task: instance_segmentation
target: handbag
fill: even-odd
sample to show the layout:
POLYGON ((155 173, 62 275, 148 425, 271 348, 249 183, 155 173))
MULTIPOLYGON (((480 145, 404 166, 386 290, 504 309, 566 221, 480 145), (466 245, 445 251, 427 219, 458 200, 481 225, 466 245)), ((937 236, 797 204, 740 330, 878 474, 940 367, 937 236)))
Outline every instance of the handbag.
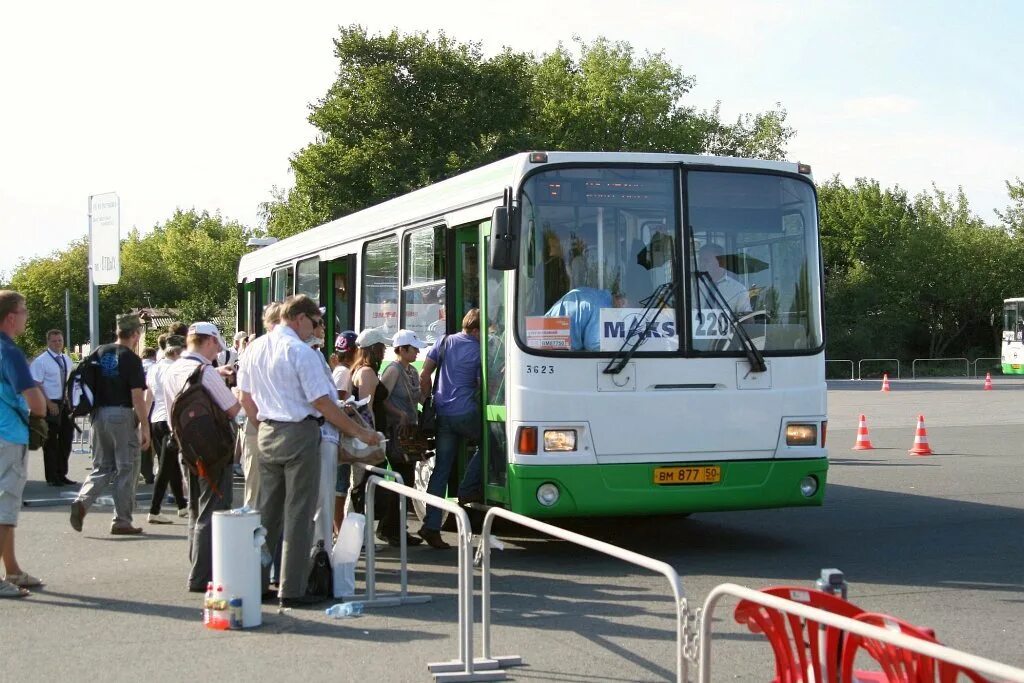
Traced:
MULTIPOLYGON (((378 465, 386 461, 384 435, 378 432, 378 436, 383 440, 378 445, 372 446, 366 444, 356 438, 343 434, 339 437, 338 458, 339 463, 360 463, 370 465, 378 465)), ((365 428, 370 428, 370 424, 362 414, 355 410, 347 409, 346 413, 351 419, 365 428)))
POLYGON ((424 401, 420 412, 418 421, 420 430, 425 436, 430 437, 436 436, 437 430, 437 421, 435 401, 435 396, 441 367, 443 363, 446 347, 446 343, 447 335, 443 336, 439 346, 438 359, 431 388, 431 394, 424 401))
POLYGON ((310 561, 310 571, 307 584, 307 596, 333 597, 333 591, 332 582, 333 576, 331 559, 325 548, 324 540, 318 540, 311 554, 310 561))

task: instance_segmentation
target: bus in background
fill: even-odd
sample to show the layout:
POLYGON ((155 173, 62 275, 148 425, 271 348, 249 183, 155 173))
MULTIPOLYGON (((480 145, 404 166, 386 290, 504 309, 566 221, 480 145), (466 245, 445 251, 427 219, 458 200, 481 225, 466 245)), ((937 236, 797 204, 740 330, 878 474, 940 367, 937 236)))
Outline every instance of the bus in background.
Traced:
MULTIPOLYGON (((301 291, 327 307, 330 339, 341 329, 409 327, 428 340, 454 331, 469 308, 481 309, 481 442, 487 503, 537 517, 669 514, 822 504, 827 474, 822 278, 815 190, 807 166, 793 163, 669 154, 536 152, 519 154, 344 217, 243 256, 239 269, 239 328, 257 332, 260 306, 301 291)), ((431 464, 421 463, 416 485, 424 488, 431 464)))
POLYGON ((1001 348, 1001 366, 1003 375, 1017 375, 1024 374, 1024 298, 1012 298, 1004 300, 1003 330, 1001 348))

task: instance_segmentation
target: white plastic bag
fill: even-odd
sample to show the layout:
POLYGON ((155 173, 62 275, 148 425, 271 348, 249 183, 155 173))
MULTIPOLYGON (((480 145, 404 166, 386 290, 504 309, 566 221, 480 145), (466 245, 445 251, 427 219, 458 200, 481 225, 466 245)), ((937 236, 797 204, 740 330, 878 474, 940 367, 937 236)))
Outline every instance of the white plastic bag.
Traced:
POLYGON ((355 569, 363 544, 366 519, 364 515, 350 511, 346 515, 341 527, 335 544, 332 550, 333 593, 335 598, 340 598, 355 593, 355 569))

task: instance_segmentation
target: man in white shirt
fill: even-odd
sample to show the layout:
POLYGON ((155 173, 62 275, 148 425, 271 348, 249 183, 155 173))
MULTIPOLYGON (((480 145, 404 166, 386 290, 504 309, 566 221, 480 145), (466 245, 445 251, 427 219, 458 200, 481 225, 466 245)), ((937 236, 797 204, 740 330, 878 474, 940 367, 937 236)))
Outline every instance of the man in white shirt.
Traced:
MULTIPOLYGON (((212 516, 215 511, 231 509, 232 503, 232 469, 225 466, 218 482, 212 483, 183 467, 183 474, 187 475, 188 487, 189 528, 188 537, 191 568, 188 579, 188 591, 193 592, 205 592, 207 584, 212 580, 212 516)), ((189 377, 199 364, 203 365, 202 383, 218 406, 226 412, 228 418, 234 418, 240 409, 239 403, 220 375, 212 366, 212 361, 226 346, 216 326, 209 322, 197 322, 188 327, 187 349, 180 358, 164 370, 161 379, 164 401, 170 416, 173 411, 174 400, 185 387, 189 377)))
MULTIPOLYGON (((300 294, 288 298, 281 307, 281 325, 246 348, 245 363, 239 368, 238 383, 247 415, 258 422, 260 485, 259 506, 270 552, 276 557, 280 548, 278 595, 282 608, 318 602, 323 598, 305 596, 320 474, 320 424, 325 420, 346 434, 372 445, 379 443, 378 434, 355 423, 337 406, 337 393, 318 353, 304 342, 323 321, 319 307, 310 297, 300 294)), ((264 573, 264 586, 268 583, 269 573, 264 573)))
MULTIPOLYGON (((730 307, 737 316, 741 316, 752 311, 747 287, 729 275, 726 269, 721 266, 720 259, 724 253, 723 249, 716 244, 711 243, 706 245, 699 250, 699 268, 707 272, 730 307)), ((700 282, 697 289, 700 293, 701 298, 700 303, 703 308, 720 308, 717 298, 711 293, 707 291, 707 282, 700 282)))
POLYGON ((64 336, 59 330, 53 329, 47 332, 46 340, 47 348, 34 359, 30 366, 31 375, 43 392, 47 401, 47 420, 49 429, 47 439, 43 447, 44 468, 45 478, 48 484, 56 487, 73 485, 78 487, 79 483, 71 480, 67 477, 69 456, 71 451, 74 429, 74 424, 65 404, 64 397, 67 378, 73 366, 72 360, 64 352, 64 336))
MULTIPOLYGON (((260 481, 258 427, 255 410, 250 411, 242 400, 243 410, 246 420, 243 430, 243 440, 241 461, 244 479, 244 506, 254 510, 258 508, 260 481)), ((254 354, 249 351, 261 348, 267 341, 267 337, 280 322, 280 303, 273 302, 264 308, 262 320, 265 333, 250 342, 246 349, 246 353, 239 360, 239 375, 244 371, 251 373, 250 361, 254 354)), ((237 393, 241 396, 242 392, 236 388, 237 393)))
POLYGON ((166 369, 178 360, 186 345, 186 339, 177 335, 165 335, 163 357, 150 367, 146 375, 146 399, 150 415, 152 447, 158 459, 159 471, 154 485, 152 501, 148 518, 149 524, 172 524, 172 520, 160 515, 164 496, 169 485, 177 505, 179 518, 188 515, 187 501, 184 493, 181 469, 179 465, 177 442, 170 436, 169 417, 163 387, 163 375, 166 369))

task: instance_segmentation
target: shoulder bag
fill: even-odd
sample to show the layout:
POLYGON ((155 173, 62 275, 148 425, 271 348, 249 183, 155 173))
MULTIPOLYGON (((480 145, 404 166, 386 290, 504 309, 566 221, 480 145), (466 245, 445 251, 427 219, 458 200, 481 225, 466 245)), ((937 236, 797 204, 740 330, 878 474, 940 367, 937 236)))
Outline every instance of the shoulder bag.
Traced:
POLYGON ((447 344, 447 335, 442 337, 439 348, 437 365, 435 369, 430 396, 425 398, 419 417, 419 428, 421 433, 426 437, 435 437, 437 432, 435 398, 440 372, 443 362, 447 344))

